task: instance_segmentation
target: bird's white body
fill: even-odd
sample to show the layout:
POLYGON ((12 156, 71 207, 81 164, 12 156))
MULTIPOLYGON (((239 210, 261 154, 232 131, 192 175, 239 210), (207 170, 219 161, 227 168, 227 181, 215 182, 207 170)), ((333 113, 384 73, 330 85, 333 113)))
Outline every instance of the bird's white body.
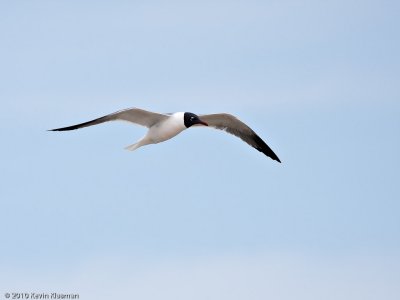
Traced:
POLYGON ((142 146, 150 144, 156 144, 170 139, 177 135, 187 128, 184 124, 184 112, 178 112, 173 114, 167 119, 157 123, 150 127, 148 131, 144 137, 140 140, 134 144, 130 145, 125 148, 130 151, 133 151, 137 149, 142 146))

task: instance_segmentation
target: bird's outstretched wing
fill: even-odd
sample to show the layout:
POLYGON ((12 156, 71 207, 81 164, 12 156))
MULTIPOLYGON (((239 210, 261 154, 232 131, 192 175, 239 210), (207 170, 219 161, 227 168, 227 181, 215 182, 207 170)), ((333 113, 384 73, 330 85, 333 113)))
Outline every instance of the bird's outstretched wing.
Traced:
POLYGON ((117 120, 126 121, 143 126, 150 128, 152 126, 156 123, 168 118, 166 115, 152 112, 136 108, 131 108, 118 111, 113 113, 90 121, 71 126, 54 129, 48 131, 62 131, 75 130, 81 128, 95 125, 110 121, 115 121, 117 120))
POLYGON ((215 114, 199 115, 199 118, 210 126, 216 129, 223 130, 238 137, 248 144, 272 159, 281 162, 277 156, 272 150, 251 128, 234 116, 229 114, 223 113, 215 114))

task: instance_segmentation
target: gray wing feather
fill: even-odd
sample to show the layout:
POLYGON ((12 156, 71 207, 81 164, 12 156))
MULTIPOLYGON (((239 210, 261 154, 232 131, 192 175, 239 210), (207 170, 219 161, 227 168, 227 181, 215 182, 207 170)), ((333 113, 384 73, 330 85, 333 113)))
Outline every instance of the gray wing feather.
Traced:
POLYGON ((118 120, 131 122, 143 126, 148 127, 148 128, 152 126, 156 123, 163 120, 169 118, 166 115, 152 112, 136 108, 128 108, 130 109, 125 109, 90 121, 66 127, 49 130, 52 131, 62 131, 73 130, 86 127, 95 125, 110 121, 114 121, 118 120))
POLYGON ((248 144, 269 157, 274 160, 281 162, 277 156, 272 150, 251 128, 234 116, 229 114, 222 113, 218 114, 199 115, 200 119, 205 122, 210 126, 217 129, 226 131, 227 132, 238 137, 248 144))

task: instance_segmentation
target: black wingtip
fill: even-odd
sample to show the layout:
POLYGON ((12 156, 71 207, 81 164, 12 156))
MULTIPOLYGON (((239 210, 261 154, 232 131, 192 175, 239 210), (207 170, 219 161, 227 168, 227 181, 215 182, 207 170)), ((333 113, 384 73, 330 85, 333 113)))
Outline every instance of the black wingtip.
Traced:
POLYGON ((275 153, 270 149, 271 150, 271 154, 273 155, 269 156, 274 160, 280 163, 281 163, 281 161, 275 153))
POLYGON ((92 121, 88 121, 90 122, 87 122, 80 124, 70 126, 66 127, 59 128, 47 130, 48 131, 68 131, 75 130, 80 128, 85 127, 85 125, 92 123, 92 121))
POLYGON ((281 161, 278 157, 268 145, 256 134, 254 134, 253 138, 257 145, 256 149, 272 159, 280 163, 281 163, 281 161))
POLYGON ((261 150, 259 150, 269 157, 274 160, 280 163, 281 163, 281 161, 274 152, 270 149, 271 151, 267 153, 261 150))
POLYGON ((46 131, 54 131, 52 132, 57 131, 64 131, 68 129, 59 128, 57 129, 50 129, 46 131))

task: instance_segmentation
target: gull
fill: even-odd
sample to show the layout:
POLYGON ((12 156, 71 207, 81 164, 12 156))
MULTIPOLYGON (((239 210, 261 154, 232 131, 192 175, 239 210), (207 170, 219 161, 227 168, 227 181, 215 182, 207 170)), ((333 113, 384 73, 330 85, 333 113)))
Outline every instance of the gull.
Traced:
POLYGON ((279 158, 265 142, 247 125, 231 114, 225 113, 198 115, 189 112, 161 113, 152 112, 137 108, 127 108, 90 121, 71 126, 53 129, 48 131, 65 131, 74 130, 111 121, 125 121, 149 128, 146 135, 141 139, 135 143, 126 147, 126 150, 133 151, 143 146, 151 144, 156 144, 170 139, 187 129, 193 126, 207 126, 224 131, 238 137, 251 146, 277 162, 281 162, 279 158))

